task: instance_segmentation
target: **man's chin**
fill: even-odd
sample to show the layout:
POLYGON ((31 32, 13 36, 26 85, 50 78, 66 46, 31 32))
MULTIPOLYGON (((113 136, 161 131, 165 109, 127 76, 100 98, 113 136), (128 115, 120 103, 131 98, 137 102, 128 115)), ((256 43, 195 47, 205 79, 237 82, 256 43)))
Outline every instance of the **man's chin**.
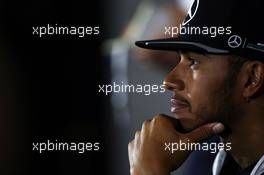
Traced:
POLYGON ((179 119, 184 132, 190 132, 194 130, 202 125, 204 124, 202 123, 198 123, 197 121, 193 120, 191 120, 179 119))
POLYGON ((184 114, 175 114, 175 118, 179 120, 181 125, 181 130, 182 128, 183 132, 189 132, 201 126, 206 123, 206 122, 202 120, 193 114, 191 113, 186 113, 184 114))

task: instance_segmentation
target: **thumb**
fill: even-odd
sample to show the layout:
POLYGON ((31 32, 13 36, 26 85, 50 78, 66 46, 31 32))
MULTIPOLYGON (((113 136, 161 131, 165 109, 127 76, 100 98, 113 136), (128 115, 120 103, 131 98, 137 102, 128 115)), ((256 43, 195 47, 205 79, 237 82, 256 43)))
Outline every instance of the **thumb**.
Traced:
POLYGON ((211 123, 202 126, 187 134, 187 137, 193 142, 200 142, 200 141, 208 139, 214 135, 221 133, 225 128, 223 124, 221 123, 211 123))

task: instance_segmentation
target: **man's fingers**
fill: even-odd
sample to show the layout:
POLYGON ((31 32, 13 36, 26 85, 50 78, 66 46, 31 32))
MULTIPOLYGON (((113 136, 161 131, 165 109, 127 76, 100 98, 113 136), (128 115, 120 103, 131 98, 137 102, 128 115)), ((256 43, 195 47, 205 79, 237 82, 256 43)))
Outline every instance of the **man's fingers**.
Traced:
POLYGON ((130 166, 132 166, 134 161, 133 156, 134 142, 135 141, 131 141, 130 143, 129 141, 128 148, 128 154, 130 166))
POLYGON ((208 139, 214 135, 221 133, 224 129, 225 129, 223 124, 219 123, 211 123, 202 126, 187 134, 186 134, 190 141, 195 142, 200 142, 200 141, 208 139))

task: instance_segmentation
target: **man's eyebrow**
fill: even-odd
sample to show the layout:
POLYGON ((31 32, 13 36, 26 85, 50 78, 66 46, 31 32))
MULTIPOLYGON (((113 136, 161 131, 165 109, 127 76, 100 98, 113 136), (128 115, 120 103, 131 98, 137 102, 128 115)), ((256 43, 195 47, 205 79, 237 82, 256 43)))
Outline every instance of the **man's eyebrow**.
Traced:
POLYGON ((193 52, 185 52, 181 53, 184 54, 191 57, 191 56, 196 57, 201 57, 201 56, 205 57, 209 59, 211 59, 210 55, 206 54, 208 53, 200 52, 199 53, 193 52))

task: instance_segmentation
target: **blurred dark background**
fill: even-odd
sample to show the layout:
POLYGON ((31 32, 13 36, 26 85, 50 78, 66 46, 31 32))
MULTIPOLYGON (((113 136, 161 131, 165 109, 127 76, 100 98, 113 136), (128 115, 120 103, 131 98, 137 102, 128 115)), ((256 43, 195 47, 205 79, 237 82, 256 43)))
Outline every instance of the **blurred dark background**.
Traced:
POLYGON ((103 64, 102 58, 100 54, 100 46, 104 35, 100 9, 100 1, 84 1, 80 0, 74 1, 11 1, 3 0, 0 5, 1 27, 1 75, 2 79, 1 83, 2 91, 1 102, 5 108, 1 111, 1 148, 0 152, 1 162, 0 174, 102 174, 106 173, 105 129, 106 117, 103 113, 107 107, 107 99, 97 94, 99 84, 108 78, 108 64, 103 64), (81 38, 74 36, 48 36, 40 38, 32 35, 32 26, 46 26, 47 24, 73 26, 100 26, 100 35, 81 38), (47 152, 42 154, 32 151, 32 142, 45 142, 48 140, 67 142, 100 142, 100 151, 81 154, 74 152, 47 152))

